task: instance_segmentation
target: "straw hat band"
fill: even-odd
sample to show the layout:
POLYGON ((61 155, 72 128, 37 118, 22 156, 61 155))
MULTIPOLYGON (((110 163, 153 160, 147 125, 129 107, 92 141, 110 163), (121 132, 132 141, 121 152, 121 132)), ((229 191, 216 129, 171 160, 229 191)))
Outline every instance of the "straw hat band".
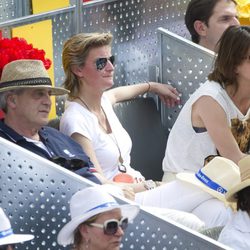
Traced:
POLYGON ((0 239, 13 234, 13 232, 12 228, 2 231, 0 231, 0 239))
POLYGON ((206 175, 201 171, 201 168, 195 175, 200 181, 210 188, 220 193, 224 194, 228 191, 227 190, 215 182, 213 181, 206 175))
POLYGON ((26 86, 30 86, 47 85, 52 86, 52 82, 51 82, 50 78, 42 77, 38 77, 40 78, 25 79, 10 81, 1 83, 0 86, 0 88, 5 88, 15 86, 17 87, 22 86, 20 87, 26 86))
POLYGON ((224 202, 225 198, 236 185, 241 182, 240 174, 240 170, 238 166, 231 160, 227 159, 223 157, 217 156, 202 168, 196 173, 178 173, 177 178, 198 187, 211 195, 224 202))

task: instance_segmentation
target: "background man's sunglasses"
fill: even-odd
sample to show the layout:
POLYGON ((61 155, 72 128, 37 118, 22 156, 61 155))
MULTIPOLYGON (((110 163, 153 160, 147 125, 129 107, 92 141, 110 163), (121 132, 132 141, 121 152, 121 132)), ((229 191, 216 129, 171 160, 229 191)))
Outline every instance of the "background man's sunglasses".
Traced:
POLYGON ((91 223, 88 225, 100 228, 103 228, 104 234, 109 235, 113 235, 117 232, 119 227, 121 227, 123 231, 124 230, 127 228, 128 224, 128 218, 123 218, 119 221, 115 219, 108 220, 104 222, 104 224, 91 223))
POLYGON ((111 57, 107 58, 98 58, 96 61, 96 66, 97 70, 101 70, 104 69, 107 64, 108 60, 112 63, 113 66, 115 59, 116 58, 112 55, 111 57))

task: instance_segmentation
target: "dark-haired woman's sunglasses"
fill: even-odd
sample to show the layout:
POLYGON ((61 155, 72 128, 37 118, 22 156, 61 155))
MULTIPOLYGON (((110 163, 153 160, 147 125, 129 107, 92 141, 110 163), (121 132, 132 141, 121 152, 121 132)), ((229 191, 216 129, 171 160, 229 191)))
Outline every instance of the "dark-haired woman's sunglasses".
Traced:
POLYGON ((0 246, 0 250, 14 250, 15 248, 15 244, 7 244, 9 245, 4 245, 0 246))
POLYGON ((116 58, 112 55, 111 57, 107 58, 98 58, 96 61, 96 66, 97 70, 101 70, 104 69, 107 64, 108 61, 110 61, 113 66, 115 59, 116 58))
POLYGON ((108 220, 103 223, 105 224, 90 223, 89 225, 94 227, 103 228, 104 234, 109 235, 113 235, 117 232, 119 227, 121 227, 123 231, 124 230, 127 228, 128 224, 128 218, 123 218, 119 221, 115 219, 108 220))

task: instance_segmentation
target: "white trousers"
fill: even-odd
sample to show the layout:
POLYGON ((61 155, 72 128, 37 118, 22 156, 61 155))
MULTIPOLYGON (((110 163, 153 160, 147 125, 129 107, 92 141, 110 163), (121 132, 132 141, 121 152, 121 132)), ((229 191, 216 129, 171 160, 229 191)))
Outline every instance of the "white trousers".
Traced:
POLYGON ((146 206, 153 206, 161 208, 165 208, 178 210, 195 214, 198 218, 205 222, 205 227, 210 227, 221 226, 225 225, 231 216, 231 209, 227 208, 222 201, 219 200, 207 193, 193 185, 184 182, 179 180, 174 180, 174 181, 164 184, 154 189, 138 193, 136 193, 135 202, 141 205, 146 206))

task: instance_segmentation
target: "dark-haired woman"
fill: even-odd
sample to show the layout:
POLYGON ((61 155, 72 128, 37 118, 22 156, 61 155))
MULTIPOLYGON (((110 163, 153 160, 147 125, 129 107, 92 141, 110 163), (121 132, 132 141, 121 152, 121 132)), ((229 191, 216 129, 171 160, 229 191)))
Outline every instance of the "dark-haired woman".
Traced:
POLYGON ((232 26, 225 31, 219 43, 218 53, 212 73, 208 76, 208 80, 197 89, 183 107, 169 135, 167 144, 165 157, 163 161, 164 180, 170 180, 175 178, 176 173, 185 171, 188 172, 195 172, 216 155, 219 155, 232 160, 237 164, 240 159, 244 157, 249 150, 250 138, 250 122, 249 118, 250 112, 250 32, 250 26, 232 26))

